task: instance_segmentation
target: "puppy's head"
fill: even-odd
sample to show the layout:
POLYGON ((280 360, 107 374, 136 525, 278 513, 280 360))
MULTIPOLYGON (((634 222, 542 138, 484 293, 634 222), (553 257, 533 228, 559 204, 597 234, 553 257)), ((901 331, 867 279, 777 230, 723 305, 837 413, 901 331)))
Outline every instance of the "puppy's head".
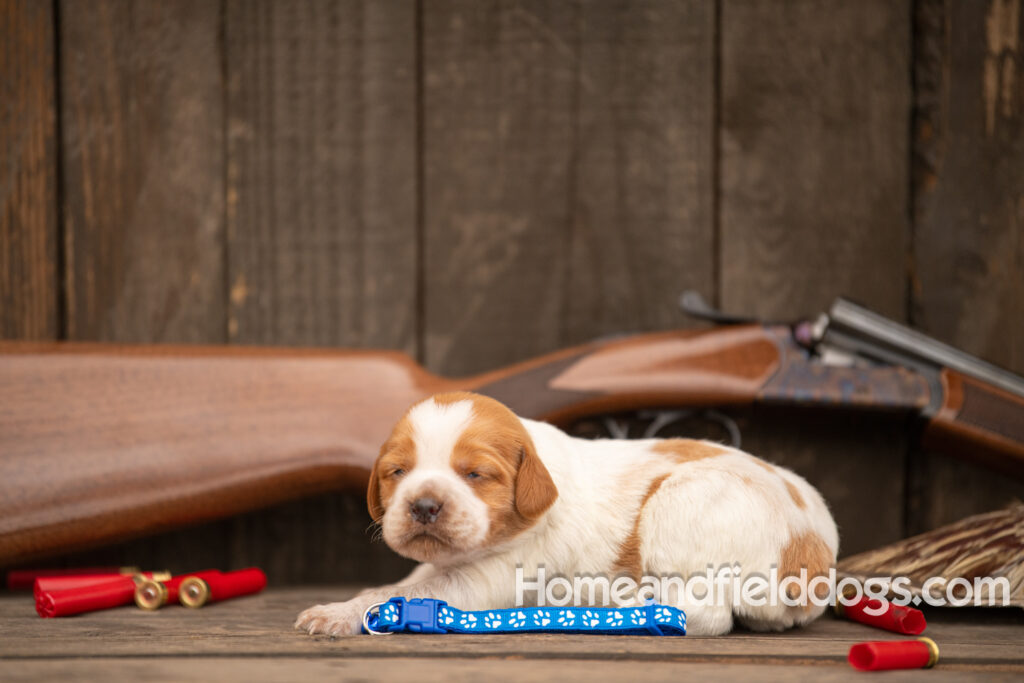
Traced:
POLYGON ((383 446, 371 474, 367 498, 370 515, 381 524, 384 539, 396 552, 416 560, 444 564, 454 562, 509 539, 533 525, 556 499, 557 490, 521 421, 505 405, 487 397, 463 392, 437 395, 413 406, 397 425, 383 446))

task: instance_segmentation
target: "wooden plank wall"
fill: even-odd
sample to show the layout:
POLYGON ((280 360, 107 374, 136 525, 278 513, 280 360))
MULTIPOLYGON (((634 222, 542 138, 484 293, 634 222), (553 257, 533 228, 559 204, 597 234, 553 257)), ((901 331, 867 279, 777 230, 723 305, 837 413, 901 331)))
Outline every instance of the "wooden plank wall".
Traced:
MULTIPOLYGON (((915 16, 919 38, 914 70, 916 93, 912 135, 914 151, 912 243, 910 322, 930 334, 1024 375, 1024 70, 1024 14, 1021 0, 992 0, 983 3, 918 0, 915 16)), ((1013 497, 1023 498, 1020 486, 988 471, 944 456, 919 459, 909 526, 925 530, 1013 497)))
MULTIPOLYGON (((910 100, 910 14, 906 2, 826 0, 794 3, 723 2, 721 27, 720 182, 721 305, 726 309, 752 313, 766 320, 790 320, 824 310, 839 291, 893 318, 903 319, 907 233, 907 116, 910 100)), ((792 418, 774 411, 764 416, 747 445, 808 476, 825 491, 841 530, 843 551, 872 546, 879 537, 899 538, 903 531, 905 437, 900 423, 856 416, 815 415, 792 418), (879 504, 865 505, 862 496, 868 486, 879 504)))
MULTIPOLYGON (((228 336, 231 343, 393 348, 417 354, 416 11, 414 3, 376 0, 295 2, 229 0, 225 5, 224 25, 227 84, 227 228, 228 336)), ((335 495, 284 505, 267 512, 241 516, 220 532, 230 540, 227 564, 260 566, 281 581, 375 581, 379 574, 398 575, 409 566, 380 543, 370 544, 365 497, 335 495)))
MULTIPOLYGON (((1024 139, 1020 0, 800 0, 784 3, 731 0, 618 1, 394 0, 292 1, 0 0, 0 335, 7 338, 344 346, 403 349, 435 372, 456 375, 491 368, 603 334, 685 326, 674 300, 684 288, 696 288, 727 309, 781 321, 815 313, 842 293, 988 359, 1024 373, 1024 139)), ((972 466, 914 451, 899 421, 831 414, 737 413, 747 447, 804 474, 824 491, 842 528, 844 552, 855 552, 1024 496, 1024 487, 972 466)), ((360 497, 335 494, 63 559, 64 563, 128 562, 182 568, 260 564, 277 583, 381 580, 408 568, 364 533, 368 520, 360 497)))
POLYGON ((424 213, 424 352, 427 365, 449 375, 476 372, 597 336, 632 329, 671 328, 682 324, 673 300, 687 286, 711 292, 714 275, 712 204, 714 119, 714 5, 698 0, 678 2, 479 2, 475 0, 447 0, 426 4, 423 19, 424 213))
POLYGON ((66 331, 67 339, 136 342, 224 342, 225 307, 223 298, 224 226, 223 92, 218 39, 217 5, 200 0, 159 3, 102 0, 95 2, 68 2, 59 4, 62 157, 62 229, 65 259, 66 331))
POLYGON ((60 330, 60 284, 58 243, 56 89, 54 82, 55 49, 53 7, 48 3, 26 2, 22 0, 0 0, 0 174, 0 337, 11 338, 56 339, 60 330))

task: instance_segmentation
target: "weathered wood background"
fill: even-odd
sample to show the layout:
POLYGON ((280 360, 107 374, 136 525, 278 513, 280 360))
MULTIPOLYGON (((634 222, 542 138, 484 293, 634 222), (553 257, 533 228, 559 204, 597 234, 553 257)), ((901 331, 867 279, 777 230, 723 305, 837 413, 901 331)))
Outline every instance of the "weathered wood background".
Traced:
MULTIPOLYGON (((405 350, 435 372, 459 375, 498 366, 606 333, 686 326, 674 303, 682 289, 695 288, 726 309, 784 321, 817 312, 843 294, 996 363, 1024 373, 1024 69, 1021 0, 761 0, 336 0, 0 0, 0 335, 7 338, 375 347, 405 350)), ((860 416, 755 411, 738 415, 747 447, 806 476, 824 491, 842 528, 844 553, 857 552, 1024 496, 1024 487, 960 462, 914 451, 901 423, 860 416)), ((143 564, 178 569, 261 564, 275 582, 370 581, 395 575, 405 566, 364 532, 369 520, 358 496, 326 496, 60 560, 143 564)))

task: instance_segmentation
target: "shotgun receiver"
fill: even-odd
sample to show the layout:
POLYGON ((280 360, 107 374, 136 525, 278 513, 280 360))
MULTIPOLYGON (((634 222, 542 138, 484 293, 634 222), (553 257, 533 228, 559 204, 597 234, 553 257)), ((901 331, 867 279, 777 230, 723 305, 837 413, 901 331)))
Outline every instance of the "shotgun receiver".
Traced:
MULTIPOLYGON (((337 489, 362 489, 380 444, 407 406, 433 393, 458 389, 490 394, 521 415, 563 424, 585 416, 657 407, 727 407, 762 403, 903 412, 919 416, 926 447, 967 456, 1024 479, 1024 383, 1021 379, 840 299, 822 319, 790 326, 746 322, 705 329, 634 335, 570 348, 489 373, 456 380, 431 374, 397 352, 0 342, 0 566, 234 514, 294 498, 337 489)), ((687 298, 689 312, 723 323, 739 322, 709 308, 691 294, 687 298)))

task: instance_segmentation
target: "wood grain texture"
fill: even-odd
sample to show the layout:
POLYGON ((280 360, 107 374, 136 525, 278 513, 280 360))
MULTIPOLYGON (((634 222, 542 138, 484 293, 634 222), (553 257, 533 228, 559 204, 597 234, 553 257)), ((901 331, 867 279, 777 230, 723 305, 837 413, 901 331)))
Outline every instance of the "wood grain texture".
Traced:
MULTIPOLYGON (((1024 373, 1024 95, 1024 13, 1019 0, 994 0, 982 3, 931 0, 919 3, 916 12, 914 155, 914 278, 912 322, 934 337, 1019 373, 1024 373)), ((1024 498, 1024 486, 990 470, 930 452, 921 462, 910 533, 918 533, 999 507, 1014 498, 1024 498)))
POLYGON ((61 75, 64 158, 67 337, 78 340, 212 342, 224 340, 224 191, 222 82, 218 38, 220 22, 218 5, 204 0, 158 3, 141 0, 102 0, 95 2, 61 2, 61 75))
POLYGON ((944 402, 924 431, 922 442, 923 448, 961 456, 977 464, 991 468, 1024 483, 1024 397, 1009 393, 946 368, 941 374, 944 402))
POLYGON ((0 0, 0 313, 0 338, 45 339, 55 338, 59 330, 57 259, 57 167, 54 65, 53 9, 51 3, 28 0, 0 0))
POLYGON ((263 505, 348 487, 363 497, 367 472, 396 419, 409 405, 426 396, 432 379, 404 355, 393 353, 243 350, 226 347, 122 347, 114 354, 108 345, 7 344, 0 344, 0 384, 5 388, 0 404, 0 476, 0 563, 4 564, 244 512, 263 505))
POLYGON ((385 347, 415 353, 416 302, 416 189, 415 4, 401 1, 290 2, 229 0, 226 7, 228 154, 227 220, 230 293, 229 336, 231 342, 385 347))
MULTIPOLYGON (((144 677, 157 680, 194 669, 164 668, 199 660, 212 666, 210 673, 221 673, 216 663, 224 658, 257 659, 269 667, 282 660, 296 663, 284 679, 302 678, 303 664, 333 662, 352 665, 352 669, 340 669, 351 677, 380 678, 380 661, 392 661, 397 681, 410 676, 398 663, 431 660, 432 668, 416 673, 417 678, 452 668, 447 680, 506 679, 507 665, 532 662, 543 663, 555 680, 604 680, 592 666, 599 664, 608 672, 619 672, 618 664, 629 664, 628 680, 636 681, 637 671, 669 664, 677 665, 675 680, 685 678, 690 666, 716 667, 695 669, 700 673, 729 673, 732 665, 756 666, 767 672, 779 667, 784 674, 799 666, 817 678, 851 680, 852 671, 845 660, 850 645, 865 640, 900 640, 906 637, 881 631, 867 631, 863 625, 826 616, 803 628, 780 633, 735 632, 721 637, 666 637, 542 634, 448 635, 440 638, 403 634, 382 638, 347 636, 335 639, 307 636, 291 629, 297 613, 312 604, 344 600, 355 594, 352 588, 328 587, 282 589, 272 586, 258 595, 214 604, 195 611, 173 606, 149 613, 131 606, 62 619, 38 619, 28 594, 0 596, 0 627, 6 636, 0 643, 6 681, 26 665, 39 665, 40 674, 64 671, 44 664, 75 658, 134 664, 143 656, 155 665, 144 677), (470 668, 475 663, 490 665, 490 676, 484 669, 470 668), (366 670, 354 667, 358 662, 368 663, 366 670)), ((931 610, 927 612, 928 632, 942 647, 942 664, 927 676, 987 668, 991 671, 1020 671, 1019 632, 1024 619, 1020 610, 931 610)), ((890 672, 885 680, 898 680, 900 672, 890 672)))
POLYGON ((759 398, 759 390, 779 367, 779 359, 784 352, 777 340, 782 331, 751 325, 708 330, 685 330, 637 335, 570 348, 465 380, 466 387, 499 400, 522 417, 545 420, 563 426, 570 420, 583 416, 661 406, 749 405, 759 398))
MULTIPOLYGON (((415 4, 398 1, 289 2, 228 0, 226 7, 228 165, 227 228, 229 296, 227 325, 231 343, 393 348, 417 353, 415 4)), ((256 562, 283 582, 352 580, 377 574, 394 578, 410 567, 382 545, 370 546, 364 494, 349 491, 251 513, 221 526, 234 563, 256 562)))
POLYGON ((921 471, 922 490, 914 501, 912 524, 908 528, 908 535, 920 533, 953 523, 970 516, 1001 508, 1016 500, 1024 500, 1024 484, 993 470, 972 464, 961 459, 938 453, 928 453, 921 471))
POLYGON ((915 179, 915 324, 941 340, 1019 373, 1024 373, 1024 94, 1024 14, 1020 0, 994 0, 983 3, 970 2, 924 3, 934 14, 920 17, 922 39, 937 43, 932 54, 922 54, 917 66, 918 80, 929 87, 919 91, 914 145, 918 163, 915 179))
MULTIPOLYGON (((721 307, 771 320, 790 320, 824 311, 835 297, 843 294, 897 320, 904 320, 908 225, 907 204, 910 10, 907 1, 875 0, 851 3, 840 0, 803 0, 781 3, 722 0, 721 23, 720 199, 721 307)), ((777 429, 750 444, 758 455, 790 467, 822 487, 841 525, 841 554, 897 539, 903 535, 905 437, 899 424, 878 432, 859 416, 821 416, 818 421, 779 412, 777 429)))
POLYGON ((601 334, 635 327, 650 329, 680 326, 673 304, 682 287, 711 287, 711 161, 713 6, 698 2, 662 3, 511 2, 454 0, 426 3, 423 22, 425 357, 428 368, 450 374, 470 373, 506 364, 601 334))
POLYGON ((904 319, 908 224, 907 205, 910 11, 908 1, 803 0, 781 3, 723 0, 721 23, 721 302, 724 308, 771 319, 788 319, 821 311, 838 295, 847 296, 896 319, 904 319))
MULTIPOLYGON (((413 680, 431 682, 468 681, 506 679, 527 683, 537 681, 636 681, 636 661, 589 661, 534 658, 526 660, 500 655, 492 658, 439 660, 432 654, 427 656, 357 658, 353 659, 294 657, 219 657, 211 659, 196 659, 169 657, 70 658, 53 661, 21 660, 12 663, 6 672, 8 682, 73 679, 77 681, 105 683, 111 680, 141 680, 153 681, 214 680, 228 682, 283 681, 295 678, 345 680, 413 680)), ((706 661, 685 662, 669 661, 644 662, 643 680, 674 683, 682 679, 707 679, 726 678, 753 682, 791 680, 810 677, 821 683, 852 680, 852 670, 841 661, 822 661, 814 657, 792 656, 781 658, 736 657, 734 661, 711 658, 706 661)), ((970 662, 928 673, 928 680, 934 682, 960 682, 968 675, 1008 681, 1024 671, 1024 665, 1014 662, 970 662)), ((886 681, 919 681, 920 671, 894 671, 887 674, 886 681)), ((509 652, 516 649, 519 641, 506 641, 509 652)))

